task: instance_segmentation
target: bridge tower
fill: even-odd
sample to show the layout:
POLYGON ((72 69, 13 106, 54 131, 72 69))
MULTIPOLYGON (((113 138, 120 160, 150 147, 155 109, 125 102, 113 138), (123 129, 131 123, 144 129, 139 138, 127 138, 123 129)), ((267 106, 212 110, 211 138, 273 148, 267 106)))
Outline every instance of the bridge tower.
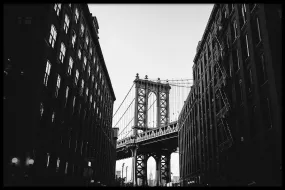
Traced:
MULTIPOLYGON (((160 127, 169 124, 169 92, 171 88, 168 83, 165 84, 160 82, 159 78, 157 82, 149 81, 146 74, 145 79, 139 79, 139 75, 137 73, 135 81, 134 79, 136 93, 135 94, 135 111, 133 131, 133 138, 137 138, 138 130, 147 131, 148 129, 147 122, 148 124, 148 117, 147 113, 148 105, 148 98, 150 93, 152 92, 156 95, 157 101, 156 100, 157 118, 157 122, 156 127, 160 127)), ((137 155, 139 147, 135 145, 130 147, 132 154, 133 159, 132 164, 133 164, 132 177, 133 185, 136 186, 137 184, 137 178, 142 179, 142 184, 147 186, 147 160, 150 155, 146 153, 137 155)), ((157 181, 157 185, 161 185, 161 179, 166 179, 168 183, 170 179, 170 154, 165 154, 157 153, 156 157, 157 175, 156 174, 157 181)))

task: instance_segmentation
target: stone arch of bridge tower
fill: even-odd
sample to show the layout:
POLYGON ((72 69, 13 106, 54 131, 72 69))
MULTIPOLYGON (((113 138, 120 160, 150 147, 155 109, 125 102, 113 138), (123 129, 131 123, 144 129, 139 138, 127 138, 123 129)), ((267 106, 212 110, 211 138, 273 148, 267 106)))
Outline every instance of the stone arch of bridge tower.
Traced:
POLYGON ((163 125, 167 125, 169 121, 169 92, 171 88, 169 84, 165 84, 163 83, 150 81, 146 79, 139 79, 138 73, 137 76, 135 80, 134 80, 136 92, 135 95, 136 95, 135 100, 135 108, 134 135, 138 134, 137 133, 137 130, 144 130, 142 131, 148 130, 147 126, 148 116, 147 112, 148 106, 148 99, 149 93, 153 93, 155 94, 157 99, 156 103, 157 115, 157 122, 156 126, 159 127, 163 125))

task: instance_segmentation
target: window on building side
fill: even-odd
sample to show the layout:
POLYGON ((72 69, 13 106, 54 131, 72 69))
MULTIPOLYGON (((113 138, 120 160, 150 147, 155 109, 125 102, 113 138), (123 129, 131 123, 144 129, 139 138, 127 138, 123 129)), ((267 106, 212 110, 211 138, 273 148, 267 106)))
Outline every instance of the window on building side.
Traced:
POLYGON ((73 60, 71 56, 70 56, 68 70, 68 74, 71 75, 73 64, 73 60))
POLYGON ((84 62, 83 67, 83 69, 84 71, 87 63, 87 59, 85 55, 84 57, 84 61, 82 62, 84 62))
POLYGON ((90 47, 89 50, 90 55, 92 56, 92 47, 90 47))
POLYGON ((96 60, 95 55, 94 53, 93 60, 94 66, 96 62, 96 60))
POLYGON ((88 77, 90 77, 90 66, 88 66, 88 77))
POLYGON ((72 106, 73 104, 73 112, 74 110, 76 98, 74 95, 72 106))
POLYGON ((51 65, 48 59, 47 61, 46 68, 44 78, 44 85, 47 86, 48 78, 50 74, 51 65))
POLYGON ((52 115, 52 122, 54 122, 55 116, 55 112, 53 112, 52 115))
POLYGON ((66 88, 66 102, 68 98, 69 89, 68 85, 66 88))
POLYGON ((62 41, 61 46, 59 58, 61 62, 62 63, 63 63, 65 55, 66 49, 64 44, 62 41))
POLYGON ((84 28, 85 29, 83 24, 81 22, 80 35, 82 38, 83 36, 84 32, 84 28))
POLYGON ((74 48, 76 40, 76 33, 73 29, 72 32, 72 44, 73 48, 74 48))
POLYGON ((58 90, 60 89, 60 85, 61 79, 60 75, 58 73, 57 82, 55 96, 56 98, 58 95, 58 90))
POLYGON ((88 93, 89 89, 87 88, 86 87, 85 93, 86 97, 88 97, 88 93))
POLYGON ((85 40, 87 47, 89 44, 89 38, 87 33, 86 35, 85 40))
POLYGON ((65 14, 64 28, 64 30, 66 33, 67 34, 69 26, 70 21, 68 16, 69 15, 65 14))
POLYGON ((94 75, 92 75, 91 80, 93 84, 94 81, 94 75))
POLYGON ((75 79, 75 84, 77 85, 79 77, 79 72, 80 71, 76 70, 75 79))
POLYGON ((77 24, 79 17, 79 13, 78 8, 75 8, 75 21, 77 24))
POLYGON ((40 116, 42 117, 44 110, 44 106, 42 102, 40 104, 40 116))
POLYGON ((82 78, 81 83, 80 95, 82 95, 84 87, 84 80, 82 78))
POLYGON ((57 3, 54 5, 54 9, 57 15, 59 16, 59 13, 61 9, 61 4, 60 3, 57 3))
POLYGON ((91 105, 92 101, 92 95, 90 95, 90 99, 89 100, 91 105))
POLYGON ((94 100, 93 104, 94 112, 96 107, 96 102, 94 100))
POLYGON ((78 57, 80 61, 81 59, 81 51, 82 50, 78 49, 78 57))
POLYGON ((51 29, 50 33, 49 42, 53 49, 56 40, 57 34, 57 33, 56 29, 54 25, 51 25, 51 29))

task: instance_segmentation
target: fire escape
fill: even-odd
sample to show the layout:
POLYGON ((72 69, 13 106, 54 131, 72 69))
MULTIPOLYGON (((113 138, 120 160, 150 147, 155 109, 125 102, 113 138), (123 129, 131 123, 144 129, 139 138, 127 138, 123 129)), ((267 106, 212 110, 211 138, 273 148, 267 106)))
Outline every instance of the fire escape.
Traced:
POLYGON ((216 55, 214 60, 216 69, 215 76, 215 80, 217 81, 215 89, 215 96, 216 100, 221 100, 218 109, 218 113, 216 114, 218 130, 218 146, 220 153, 229 148, 233 145, 233 139, 230 127, 229 126, 229 114, 231 107, 228 97, 231 90, 231 79, 230 79, 228 58, 229 52, 229 48, 227 44, 227 37, 225 33, 225 29, 229 21, 226 16, 227 15, 222 15, 220 21, 218 25, 217 34, 214 38, 215 38, 218 44, 219 48, 219 54, 216 50, 216 55))

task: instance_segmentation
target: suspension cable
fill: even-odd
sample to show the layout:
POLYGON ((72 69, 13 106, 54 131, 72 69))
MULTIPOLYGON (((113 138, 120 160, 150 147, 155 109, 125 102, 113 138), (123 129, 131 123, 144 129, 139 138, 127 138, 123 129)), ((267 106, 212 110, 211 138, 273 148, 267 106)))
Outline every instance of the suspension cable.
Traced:
POLYGON ((129 108, 132 104, 134 102, 135 98, 134 98, 131 103, 130 103, 128 107, 121 117, 120 118, 116 124, 113 128, 116 127, 116 126, 121 119, 129 108))
POLYGON ((120 108, 121 106, 124 102, 127 97, 132 89, 134 85, 134 82, 132 86, 130 89, 122 102, 119 107, 116 111, 112 118, 114 117, 120 108))

